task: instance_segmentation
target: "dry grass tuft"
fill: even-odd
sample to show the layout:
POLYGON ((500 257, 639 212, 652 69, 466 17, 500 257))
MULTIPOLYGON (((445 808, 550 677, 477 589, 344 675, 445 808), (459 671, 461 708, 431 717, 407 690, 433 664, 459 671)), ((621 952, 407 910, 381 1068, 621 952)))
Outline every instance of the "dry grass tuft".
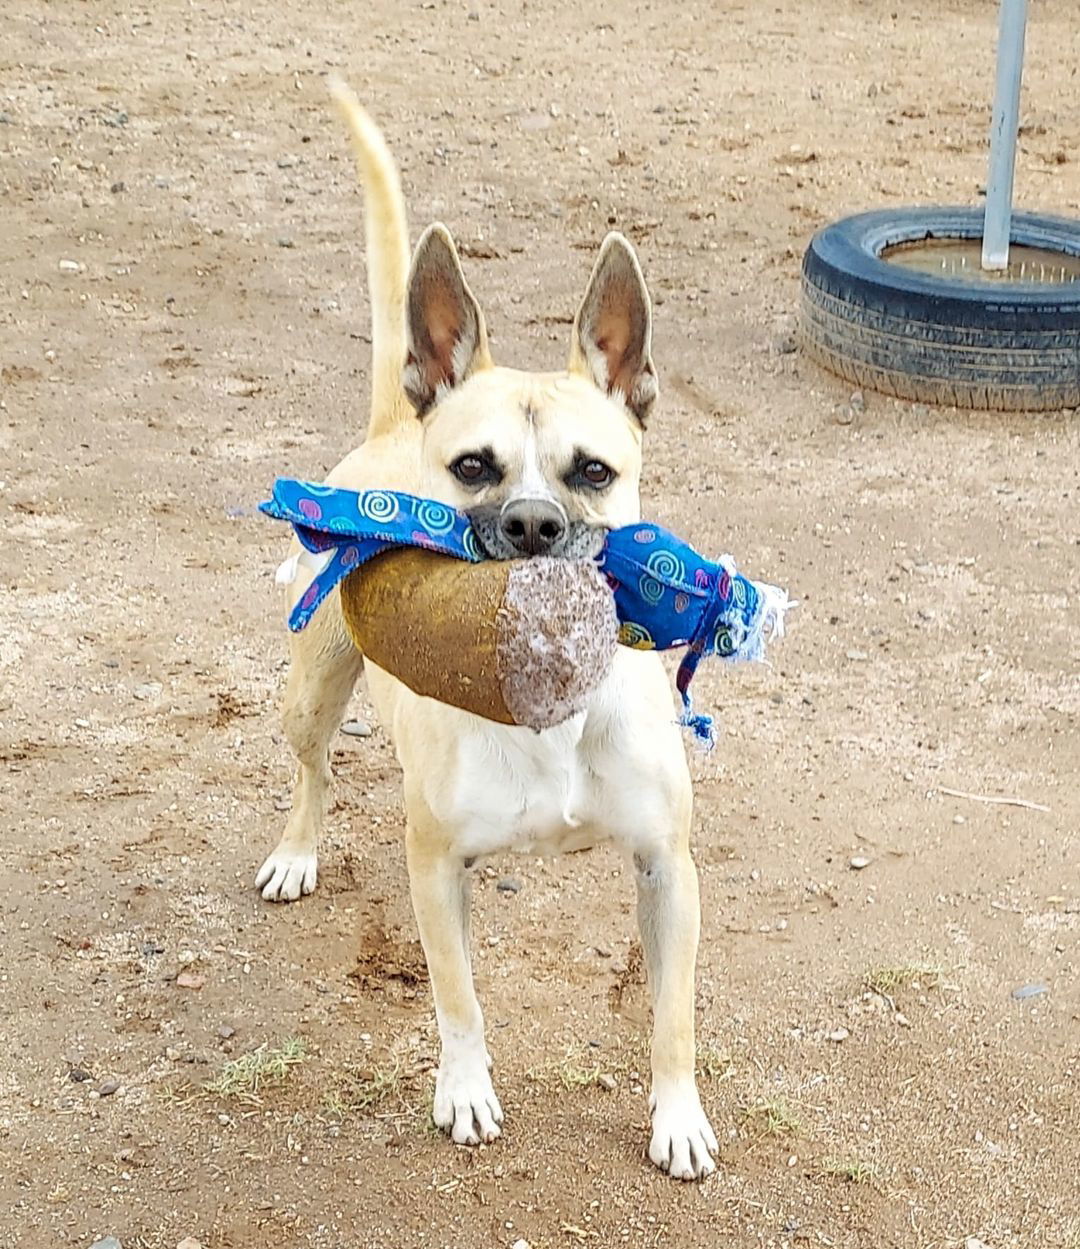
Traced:
POLYGON ((337 1072, 333 1087, 323 1100, 328 1111, 341 1117, 351 1114, 370 1114, 394 1103, 400 1108, 407 1108, 409 1101, 406 1074, 399 1059, 393 1058, 389 1065, 359 1068, 349 1067, 337 1072))
POLYGON ((887 998, 900 989, 916 983, 924 984, 928 987, 935 987, 941 980, 944 971, 941 967, 922 963, 913 963, 890 966, 883 966, 870 969, 864 976, 864 983, 869 990, 887 998))
POLYGON ((697 1063, 697 1072, 701 1079, 718 1082, 723 1082, 732 1078, 735 1074, 735 1067, 730 1054, 716 1045, 703 1045, 698 1048, 697 1063))
POLYGON ((742 1122, 749 1130, 758 1135, 778 1136, 789 1135, 801 1135, 803 1128, 802 1122, 797 1113, 784 1098, 762 1098, 742 1110, 742 1122))
POLYGON ((305 1043, 299 1038, 292 1037, 276 1048, 265 1043, 252 1052, 227 1062, 217 1076, 202 1085, 202 1092, 212 1095, 257 1102, 261 1090, 267 1085, 279 1085, 285 1082, 294 1070, 306 1059, 305 1043))
POLYGON ((823 1174, 835 1177, 854 1184, 865 1184, 875 1182, 878 1178, 877 1168, 873 1164, 854 1157, 831 1157, 825 1159, 821 1167, 823 1174))

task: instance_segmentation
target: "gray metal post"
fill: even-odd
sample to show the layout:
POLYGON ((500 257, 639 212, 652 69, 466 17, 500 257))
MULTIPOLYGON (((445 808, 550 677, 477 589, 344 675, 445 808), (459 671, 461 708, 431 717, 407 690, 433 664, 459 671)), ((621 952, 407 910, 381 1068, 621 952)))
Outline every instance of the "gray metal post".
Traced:
POLYGON ((1028 0, 1001 0, 995 97, 993 107, 990 156, 982 250, 982 268, 990 270, 1005 270, 1008 266, 1015 157, 1019 120, 1019 104, 1028 4, 1028 0))

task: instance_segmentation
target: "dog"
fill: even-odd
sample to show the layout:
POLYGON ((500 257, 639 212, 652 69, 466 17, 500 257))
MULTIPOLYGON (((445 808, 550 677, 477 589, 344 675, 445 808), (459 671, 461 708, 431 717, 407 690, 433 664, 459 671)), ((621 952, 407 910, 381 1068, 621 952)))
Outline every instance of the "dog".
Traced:
MULTIPOLYGON (((657 654, 622 648, 584 713, 543 732, 498 724, 417 695, 359 655, 346 633, 336 591, 291 643, 291 664, 284 700, 284 729, 300 766, 282 840, 255 877, 265 900, 292 901, 316 888, 318 842, 330 780, 329 749, 363 666, 376 712, 393 739, 403 773, 406 855, 411 897, 429 972, 440 1039, 433 1118, 460 1145, 499 1138, 503 1115, 493 1084, 481 1008, 474 989, 469 954, 470 869, 481 857, 513 850, 538 854, 567 852, 607 841, 628 857, 636 877, 638 921, 653 1003, 649 1158, 672 1177, 691 1180, 713 1172, 717 1141, 701 1105, 695 1079, 694 979, 700 920, 697 874, 689 849, 693 793, 669 680, 657 654)), ((397 168, 380 131, 351 92, 338 82, 330 87, 348 123, 365 190, 365 230, 372 318, 372 407, 366 439, 330 472, 327 483, 349 489, 389 488, 429 497, 469 513, 486 554, 493 558, 584 557, 600 548, 605 530, 638 521, 643 434, 659 390, 651 352, 651 302, 636 255, 625 237, 611 232, 602 244, 573 326, 567 368, 553 373, 522 372, 493 364, 482 312, 465 279, 452 237, 442 224, 433 224, 422 234, 410 260, 405 209, 397 168)), ((293 542, 290 606, 311 583, 310 558, 293 542)))

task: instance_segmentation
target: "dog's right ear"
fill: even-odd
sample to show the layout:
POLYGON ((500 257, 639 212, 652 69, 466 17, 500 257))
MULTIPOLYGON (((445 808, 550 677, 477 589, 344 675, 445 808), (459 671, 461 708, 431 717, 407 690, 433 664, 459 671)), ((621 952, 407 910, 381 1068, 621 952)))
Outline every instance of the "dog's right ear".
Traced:
POLYGON ((466 282, 452 237, 443 225, 436 223, 428 228, 418 242, 410 270, 407 295, 407 358, 401 382, 419 417, 424 415, 444 394, 479 369, 491 367, 485 323, 479 307, 466 282))

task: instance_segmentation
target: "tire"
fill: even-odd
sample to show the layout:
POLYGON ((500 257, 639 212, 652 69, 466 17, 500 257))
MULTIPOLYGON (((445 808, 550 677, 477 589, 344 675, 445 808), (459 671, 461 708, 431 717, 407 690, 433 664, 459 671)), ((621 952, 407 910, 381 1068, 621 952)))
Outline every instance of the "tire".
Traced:
MULTIPOLYGON (((918 208, 866 213, 840 220, 816 233, 803 260, 800 335, 804 352, 824 367, 858 385, 913 400, 969 408, 1036 411, 1080 407, 1080 280, 1051 284, 992 283, 923 274, 880 259, 881 251, 896 244, 934 238, 980 239, 984 215, 980 209, 918 208)), ((1080 222, 1019 213, 1013 217, 1011 241, 1080 258, 1080 222)))

